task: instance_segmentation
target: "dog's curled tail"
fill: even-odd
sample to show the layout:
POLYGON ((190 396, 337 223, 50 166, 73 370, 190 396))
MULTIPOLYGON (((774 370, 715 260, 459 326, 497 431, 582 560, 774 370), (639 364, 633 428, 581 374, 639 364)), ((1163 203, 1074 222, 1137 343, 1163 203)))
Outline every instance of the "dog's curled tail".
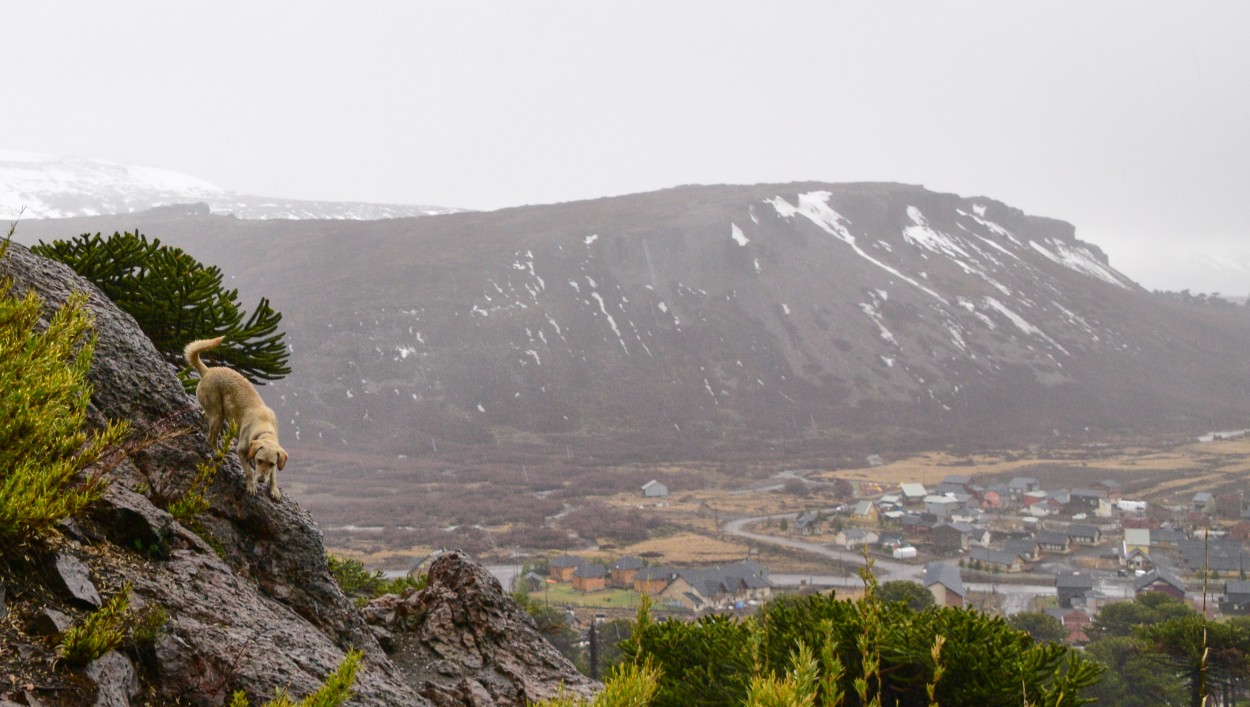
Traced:
POLYGON ((224 336, 210 339, 197 340, 189 343, 184 348, 184 356, 187 361, 198 373, 202 377, 207 373, 207 368, 200 358, 200 353, 204 351, 213 349, 220 345, 224 339, 224 336))

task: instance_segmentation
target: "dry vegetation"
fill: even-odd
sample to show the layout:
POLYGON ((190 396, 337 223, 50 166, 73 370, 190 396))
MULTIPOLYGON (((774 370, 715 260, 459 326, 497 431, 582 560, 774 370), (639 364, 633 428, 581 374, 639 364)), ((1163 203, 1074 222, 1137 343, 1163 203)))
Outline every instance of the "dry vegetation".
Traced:
MULTIPOLYGON (((288 488, 326 529, 327 546, 368 566, 401 569, 439 547, 464 549, 487 561, 511 562, 514 554, 533 555, 570 551, 604 557, 641 554, 651 562, 698 565, 742 559, 749 548, 721 535, 720 526, 729 519, 830 507, 846 500, 836 485, 839 479, 852 482, 859 492, 894 491, 904 480, 935 484, 948 474, 973 474, 993 483, 1017 476, 1037 476, 1046 488, 1087 485, 1108 477, 1122 482, 1126 497, 1182 505, 1198 490, 1217 492, 1243 488, 1250 469, 1250 438, 1212 443, 1180 442, 1152 447, 1139 443, 1117 447, 1094 445, 1072 449, 1037 449, 966 455, 943 451, 922 453, 871 468, 807 468, 799 473, 808 483, 773 475, 798 465, 721 464, 603 465, 567 458, 508 464, 484 454, 480 464, 467 465, 436 459, 364 458, 320 454, 320 467, 298 476, 289 474, 288 488), (671 489, 666 499, 643 499, 637 489, 656 478, 671 489), (369 530, 343 530, 349 526, 378 526, 369 530)), ((774 571, 812 571, 823 567, 817 559, 765 549, 765 559, 774 563, 774 571)))

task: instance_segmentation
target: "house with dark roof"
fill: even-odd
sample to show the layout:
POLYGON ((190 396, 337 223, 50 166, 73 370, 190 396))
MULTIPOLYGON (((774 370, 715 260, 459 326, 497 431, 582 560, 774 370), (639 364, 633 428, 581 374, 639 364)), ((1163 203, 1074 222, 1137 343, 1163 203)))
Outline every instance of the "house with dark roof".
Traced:
POLYGON ((1161 592, 1179 600, 1184 600, 1186 591, 1185 584, 1168 569, 1156 565, 1152 570, 1134 580, 1133 586, 1136 596, 1148 592, 1161 592))
POLYGON ((969 546, 969 531, 970 527, 965 524, 942 523, 933 527, 929 534, 935 551, 949 554, 967 550, 969 546))
POLYGON ((1024 562, 1029 563, 1037 561, 1041 558, 1041 550, 1036 538, 1014 538, 1003 541, 1004 551, 1018 555, 1024 562))
POLYGON ((1082 524, 1072 524, 1067 527, 1064 532, 1073 543, 1083 545, 1094 545, 1101 541, 1102 537, 1102 532, 1097 526, 1082 524))
POLYGON ((1121 499, 1123 491, 1123 487, 1121 483, 1112 479, 1105 479, 1094 484, 1094 488, 1102 490, 1106 495, 1108 499, 1114 502, 1121 499))
POLYGON ((1037 534, 1036 539, 1042 551, 1048 553, 1066 553, 1070 552, 1072 542, 1068 535, 1062 532, 1048 531, 1042 531, 1037 534))
POLYGON ((1243 615, 1250 614, 1250 581, 1230 581, 1225 581, 1223 601, 1219 604, 1222 613, 1243 615))
POLYGON ((1086 596, 1097 584, 1092 575, 1084 572, 1074 571, 1066 571, 1056 574, 1056 584, 1059 606, 1065 608, 1072 608, 1076 606, 1084 606, 1086 602, 1086 596))
POLYGON ((820 518, 819 512, 815 510, 809 510, 799 513, 795 520, 793 526, 795 532, 801 535, 810 535, 814 533, 817 524, 820 518))
POLYGON ((711 607, 710 599, 702 594, 701 590, 695 584, 687 573, 682 572, 670 580, 663 590, 656 595, 658 603, 669 608, 677 608, 689 610, 697 613, 711 607))
POLYGON ((1099 509, 1100 502, 1106 501, 1104 492, 1099 489, 1082 488, 1072 489, 1069 495, 1069 503, 1070 509, 1074 512, 1095 512, 1099 509))
POLYGON ((633 590, 641 594, 657 595, 665 589, 676 576, 676 569, 660 566, 645 566, 635 572, 633 583, 633 590))
POLYGON ((659 596, 664 601, 686 606, 684 599, 696 598, 703 603, 701 607, 686 607, 696 610, 729 609, 740 603, 751 601, 767 601, 771 596, 773 585, 767 576, 767 570, 757 562, 747 561, 703 569, 679 570, 675 579, 659 596))
POLYGON ((1177 546, 1183 561, 1191 571, 1207 570, 1225 573, 1239 573, 1244 570, 1250 571, 1250 555, 1241 542, 1225 537, 1212 537, 1208 540, 1202 537, 1178 542, 1177 546))
POLYGON ((610 586, 627 588, 632 587, 635 575, 645 565, 641 558, 629 556, 623 556, 612 563, 609 569, 609 582, 610 586))
POLYGON ((1195 493, 1192 499, 1192 505, 1195 510, 1204 510, 1213 503, 1213 493, 1203 491, 1195 493))
POLYGON ((970 561, 978 563, 990 569, 1014 573, 1023 571, 1023 562, 1019 555, 1001 550, 996 550, 979 546, 971 546, 968 551, 968 557, 970 561))
POLYGON ((572 574, 572 585, 574 590, 584 592, 605 590, 608 574, 608 569, 600 564, 587 562, 576 568, 572 574))
POLYGON ((1182 531, 1167 527, 1161 527, 1151 531, 1150 543, 1152 547, 1163 547, 1172 548, 1177 547, 1179 543, 1188 539, 1188 535, 1182 531))
POLYGON ((1007 485, 1009 491, 1014 498, 1021 498, 1024 494, 1040 490, 1040 484, 1037 478, 1031 477, 1025 477, 1015 477, 1010 480, 1007 485))
POLYGON ((947 562, 933 562, 925 565, 922 585, 933 594, 936 605, 940 607, 963 607, 966 592, 959 569, 955 564, 947 562))
POLYGON ((899 519, 899 523, 905 535, 910 537, 927 536, 931 531, 935 523, 932 516, 916 514, 908 514, 899 519))
POLYGON ((846 528, 838 533, 835 537, 835 543, 847 549, 867 545, 877 544, 879 537, 876 532, 862 528, 846 528))
POLYGON ((548 576, 553 579, 559 582, 566 582, 571 581, 574 570, 575 570, 587 561, 583 558, 567 554, 563 554, 550 560, 548 566, 548 576))
POLYGON ((882 548, 891 550, 898 547, 904 546, 908 544, 902 532, 895 531, 881 531, 877 541, 878 546, 882 548))

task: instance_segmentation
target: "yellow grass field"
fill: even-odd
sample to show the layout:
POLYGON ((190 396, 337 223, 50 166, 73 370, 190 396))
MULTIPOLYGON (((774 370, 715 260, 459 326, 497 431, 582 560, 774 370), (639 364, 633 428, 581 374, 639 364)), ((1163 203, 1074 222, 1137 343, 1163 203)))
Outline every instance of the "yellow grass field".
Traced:
POLYGON ((748 545, 727 541, 717 540, 711 537, 689 533, 679 533, 671 536, 651 539, 621 549, 621 554, 638 556, 644 553, 660 553, 663 562, 679 565, 701 565, 734 562, 746 559, 748 545))

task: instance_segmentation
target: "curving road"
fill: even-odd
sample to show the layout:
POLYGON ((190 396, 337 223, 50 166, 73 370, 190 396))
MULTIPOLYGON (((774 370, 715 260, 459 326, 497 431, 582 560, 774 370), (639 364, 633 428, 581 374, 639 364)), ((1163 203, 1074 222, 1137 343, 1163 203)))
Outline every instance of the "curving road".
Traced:
MULTIPOLYGON (((723 523, 722 530, 726 533, 758 543, 768 544, 800 550, 845 563, 850 566, 858 568, 864 566, 864 557, 859 553, 831 548, 825 545, 807 542, 796 538, 771 536, 744 531, 745 526, 769 520, 786 519, 788 523, 797 517, 797 513, 779 514, 736 519, 723 523)), ((885 581, 899 579, 914 581, 921 581, 924 567, 888 559, 873 557, 873 571, 879 581, 885 581)), ((860 582, 857 577, 852 576, 856 583, 860 582)), ((831 508, 824 512, 832 512, 831 508)))

